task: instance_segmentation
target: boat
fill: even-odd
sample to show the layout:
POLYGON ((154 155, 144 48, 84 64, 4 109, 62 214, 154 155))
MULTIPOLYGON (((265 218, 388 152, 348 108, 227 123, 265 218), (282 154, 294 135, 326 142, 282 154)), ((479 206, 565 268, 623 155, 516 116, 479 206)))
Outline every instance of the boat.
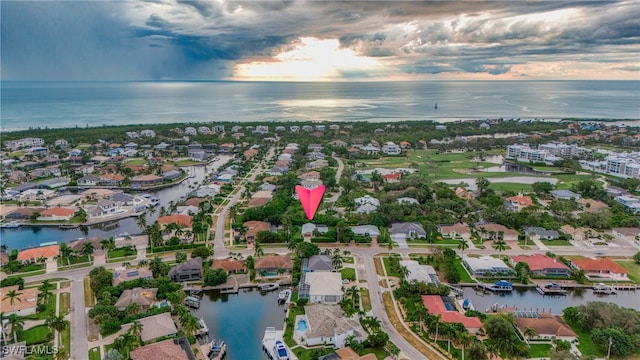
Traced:
POLYGON ((287 289, 280 291, 278 295, 278 302, 286 302, 291 294, 291 290, 290 289, 287 289))
POLYGON ((464 299, 462 306, 464 310, 468 310, 472 308, 472 305, 469 299, 464 299))
POLYGON ((268 291, 273 291, 279 288, 279 284, 277 283, 271 283, 269 284, 264 284, 258 285, 259 290, 261 291, 270 292, 268 291))
POLYGON ((562 288, 562 286, 557 283, 553 282, 550 282, 546 284, 542 287, 541 288, 539 284, 536 288, 536 289, 540 294, 545 295, 566 295, 567 291, 566 290, 562 288))
POLYGON ((435 108, 437 111, 438 107, 438 103, 436 102, 434 106, 434 110, 435 108))
POLYGON ((594 294, 601 294, 608 295, 617 294, 617 293, 616 289, 603 283, 597 283, 599 284, 595 285, 593 290, 594 294))
POLYGON ((39 246, 42 247, 46 246, 55 245, 57 244, 57 241, 53 241, 49 242, 46 242, 42 243, 41 242, 39 246))
POLYGON ((215 340, 214 338, 210 344, 210 349, 208 354, 207 354, 209 359, 223 359, 226 354, 226 348, 227 346, 225 342, 221 340, 215 340))
POLYGON ((192 296, 187 296, 184 301, 185 305, 186 305, 193 308, 199 308, 200 306, 200 299, 196 297, 192 296))
POLYGON ((205 319, 200 318, 199 320, 199 324, 200 328, 198 329, 197 334, 200 335, 208 334, 209 330, 204 320, 205 319))
POLYGON ((513 287, 511 282, 504 280, 499 280, 494 283, 494 284, 490 286, 491 290, 496 291, 500 291, 509 292, 513 290, 513 287))
POLYGON ((281 340, 277 340, 275 343, 274 350, 275 355, 278 360, 289 360, 289 357, 288 352, 281 340))
POLYGON ((11 222, 0 224, 0 228, 17 228, 23 225, 23 223, 16 221, 11 221, 11 222))

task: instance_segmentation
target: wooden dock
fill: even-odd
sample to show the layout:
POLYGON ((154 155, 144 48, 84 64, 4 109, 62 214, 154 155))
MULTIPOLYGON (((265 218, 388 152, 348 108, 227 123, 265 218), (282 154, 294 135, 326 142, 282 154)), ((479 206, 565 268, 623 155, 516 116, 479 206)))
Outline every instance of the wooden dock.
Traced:
POLYGON ((281 341, 284 345, 287 351, 288 357, 289 360, 299 360, 283 340, 284 330, 277 330, 273 327, 267 327, 265 331, 264 336, 262 342, 263 349, 272 360, 277 360, 278 358, 274 350, 276 341, 281 341))

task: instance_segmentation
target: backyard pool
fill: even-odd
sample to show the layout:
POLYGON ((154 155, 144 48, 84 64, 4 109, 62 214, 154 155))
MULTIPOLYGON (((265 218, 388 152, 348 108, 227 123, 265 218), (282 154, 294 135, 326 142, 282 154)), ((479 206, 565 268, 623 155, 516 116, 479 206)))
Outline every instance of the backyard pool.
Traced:
POLYGON ((305 332, 307 329, 307 323, 305 319, 300 319, 297 323, 297 325, 296 330, 299 332, 305 332))

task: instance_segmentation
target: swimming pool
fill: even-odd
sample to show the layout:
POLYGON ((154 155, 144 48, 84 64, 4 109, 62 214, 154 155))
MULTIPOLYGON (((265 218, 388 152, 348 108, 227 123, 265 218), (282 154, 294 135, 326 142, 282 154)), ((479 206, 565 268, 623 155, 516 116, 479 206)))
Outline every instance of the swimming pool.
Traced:
POLYGON ((299 332, 305 332, 307 329, 307 323, 305 319, 298 320, 296 330, 299 332))

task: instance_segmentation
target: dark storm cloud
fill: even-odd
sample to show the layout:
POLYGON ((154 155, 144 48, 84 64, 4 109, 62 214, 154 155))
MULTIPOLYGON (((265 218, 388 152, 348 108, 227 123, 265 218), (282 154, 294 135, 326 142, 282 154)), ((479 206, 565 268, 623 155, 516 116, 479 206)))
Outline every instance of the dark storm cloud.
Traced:
MULTIPOLYGON (((3 1, 1 17, 2 33, 2 79, 89 79, 224 78, 230 76, 234 63, 271 59, 274 55, 293 47, 302 36, 339 40, 341 47, 351 49, 359 55, 375 57, 402 73, 485 73, 495 75, 509 73, 515 64, 525 64, 531 61, 581 61, 611 63, 636 63, 640 45, 640 3, 633 1, 620 2, 524 1, 509 2, 497 1, 426 2, 378 1, 195 1, 167 0, 163 2, 133 1, 127 2, 25 2, 3 1), (567 11, 567 17, 547 21, 540 14, 552 11, 567 11)), ((351 70, 343 73, 343 77, 365 77, 370 75, 363 71, 351 70)), ((629 64, 612 68, 629 72, 629 64)))

